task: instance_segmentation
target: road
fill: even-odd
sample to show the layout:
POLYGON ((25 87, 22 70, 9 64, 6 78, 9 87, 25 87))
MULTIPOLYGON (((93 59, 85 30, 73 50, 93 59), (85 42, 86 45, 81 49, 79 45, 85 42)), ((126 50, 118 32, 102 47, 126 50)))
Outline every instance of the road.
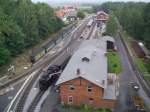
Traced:
POLYGON ((142 93, 142 97, 145 99, 146 103, 150 104, 150 102, 144 91, 141 86, 140 83, 139 83, 134 71, 128 58, 127 53, 123 45, 119 36, 118 34, 115 39, 116 40, 116 44, 121 58, 122 68, 122 73, 120 75, 120 94, 118 98, 118 105, 115 112, 125 112, 128 107, 127 105, 128 93, 128 84, 131 82, 137 82, 140 86, 140 91, 138 92, 142 93))

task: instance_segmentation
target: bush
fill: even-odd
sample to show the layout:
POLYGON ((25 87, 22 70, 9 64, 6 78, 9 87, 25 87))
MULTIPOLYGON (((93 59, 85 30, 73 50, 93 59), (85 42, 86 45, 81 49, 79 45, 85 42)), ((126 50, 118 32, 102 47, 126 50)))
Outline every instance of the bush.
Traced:
POLYGON ((77 12, 77 17, 81 18, 82 20, 85 16, 85 13, 84 12, 80 10, 80 11, 77 12))
POLYGON ((113 112, 109 109, 105 108, 100 108, 102 109, 99 109, 95 112, 113 112))

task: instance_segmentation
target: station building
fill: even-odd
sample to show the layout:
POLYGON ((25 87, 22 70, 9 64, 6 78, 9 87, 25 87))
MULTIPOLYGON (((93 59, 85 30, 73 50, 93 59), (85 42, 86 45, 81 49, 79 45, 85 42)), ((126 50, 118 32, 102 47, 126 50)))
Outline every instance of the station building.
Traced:
POLYGON ((101 27, 100 28, 102 31, 103 27, 106 27, 106 22, 107 22, 109 17, 108 13, 104 12, 106 11, 101 10, 97 12, 96 19, 97 27, 101 27))
POLYGON ((106 22, 108 19, 108 15, 105 11, 101 10, 97 12, 97 21, 99 22, 106 23, 106 22))
POLYGON ((66 67, 59 78, 56 84, 57 87, 59 87, 60 93, 60 99, 62 104, 66 104, 80 106, 83 104, 86 104, 91 106, 95 108, 108 108, 112 109, 116 106, 117 90, 117 86, 115 76, 116 75, 108 73, 107 56, 107 38, 105 37, 101 39, 97 39, 85 40, 79 47, 79 48, 74 54, 68 63, 66 67))

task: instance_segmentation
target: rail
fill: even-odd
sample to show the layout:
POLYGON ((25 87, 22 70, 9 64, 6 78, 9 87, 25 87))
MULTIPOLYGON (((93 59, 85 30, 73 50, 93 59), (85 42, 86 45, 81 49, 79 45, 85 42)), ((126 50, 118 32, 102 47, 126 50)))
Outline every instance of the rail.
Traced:
POLYGON ((39 91, 39 92, 34 99, 28 109, 28 112, 34 112, 35 109, 38 103, 45 92, 46 91, 39 91))
POLYGON ((93 23, 93 26, 92 24, 91 29, 87 38, 88 40, 90 38, 93 32, 94 28, 96 24, 97 23, 93 23))

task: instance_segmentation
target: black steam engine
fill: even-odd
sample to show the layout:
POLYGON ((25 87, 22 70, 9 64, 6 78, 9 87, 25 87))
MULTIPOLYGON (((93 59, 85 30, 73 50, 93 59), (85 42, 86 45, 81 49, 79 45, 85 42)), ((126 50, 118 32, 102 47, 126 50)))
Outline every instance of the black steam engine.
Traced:
POLYGON ((49 66, 47 70, 43 70, 42 75, 39 80, 39 87, 41 91, 44 91, 48 89, 48 87, 55 83, 56 81, 59 77, 59 75, 60 75, 62 70, 64 69, 68 62, 70 58, 69 56, 60 66, 58 65, 49 66))
POLYGON ((47 90, 48 87, 53 84, 56 80, 56 78, 57 80, 60 74, 59 72, 61 71, 61 67, 59 66, 53 65, 55 66, 50 66, 47 71, 43 71, 43 73, 39 80, 39 86, 40 90, 47 90))

